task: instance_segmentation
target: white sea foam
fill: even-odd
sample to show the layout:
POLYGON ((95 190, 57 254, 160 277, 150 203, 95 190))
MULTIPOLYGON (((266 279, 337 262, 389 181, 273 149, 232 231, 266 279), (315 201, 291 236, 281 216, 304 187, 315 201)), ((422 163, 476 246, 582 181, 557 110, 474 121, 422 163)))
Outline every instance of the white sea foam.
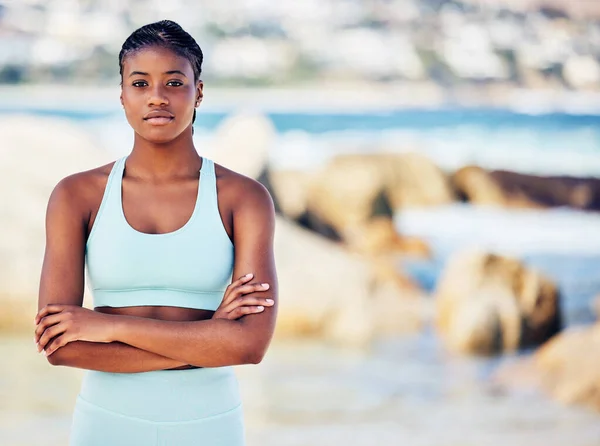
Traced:
POLYGON ((321 165, 338 153, 358 152, 371 153, 378 151, 392 152, 417 151, 428 156, 444 170, 451 171, 472 163, 490 169, 501 169, 536 175, 566 175, 580 177, 600 177, 600 133, 597 129, 585 128, 542 133, 531 129, 522 129, 489 131, 473 126, 464 125, 460 127, 422 131, 408 130, 357 131, 351 130, 311 134, 299 129, 281 134, 276 148, 270 158, 275 167, 294 167, 294 162, 302 151, 302 163, 295 167, 300 169, 321 165))
POLYGON ((480 248, 507 255, 541 254, 600 255, 600 214, 576 211, 558 208, 545 210, 514 210, 458 204, 440 207, 402 210, 395 214, 395 224, 400 233, 425 238, 440 249, 451 249, 459 246, 480 248))

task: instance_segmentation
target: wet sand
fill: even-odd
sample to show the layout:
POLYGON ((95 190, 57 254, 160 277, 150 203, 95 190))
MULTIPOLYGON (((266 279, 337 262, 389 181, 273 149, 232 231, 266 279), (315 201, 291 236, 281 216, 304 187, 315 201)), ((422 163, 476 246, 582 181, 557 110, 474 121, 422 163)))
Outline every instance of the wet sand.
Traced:
MULTIPOLYGON (((490 378, 495 363, 485 360, 452 359, 436 353, 434 348, 424 348, 422 336, 382 343, 369 353, 338 350, 314 342, 274 343, 261 365, 237 367, 246 415, 248 446, 327 446, 341 444, 348 446, 394 446, 398 445, 425 446, 497 446, 509 444, 513 446, 564 446, 597 446, 600 442, 600 415, 583 409, 562 406, 532 391, 511 392, 493 384, 490 378)), ((67 445, 70 415, 82 374, 81 370, 50 366, 35 350, 32 341, 19 337, 0 337, 0 354, 4 363, 0 371, 0 442, 4 446, 56 445, 67 445)))

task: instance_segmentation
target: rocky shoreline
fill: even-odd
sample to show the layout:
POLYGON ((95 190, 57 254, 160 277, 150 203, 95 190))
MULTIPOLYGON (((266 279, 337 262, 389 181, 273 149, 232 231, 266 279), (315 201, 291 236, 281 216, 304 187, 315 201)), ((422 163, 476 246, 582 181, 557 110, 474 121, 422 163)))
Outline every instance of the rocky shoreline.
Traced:
MULTIPOLYGON (((560 339, 570 339, 571 333, 557 334, 561 330, 560 293, 552 279, 545 277, 518 261, 486 252, 460 253, 444 267, 443 277, 430 297, 399 266, 398 260, 405 256, 430 257, 430 247, 423 241, 398 234, 392 222, 392 212, 412 207, 435 206, 466 200, 474 205, 539 208, 551 205, 597 210, 598 179, 542 178, 505 172, 489 172, 472 165, 451 174, 443 171, 427 158, 415 153, 357 155, 349 154, 337 156, 319 172, 274 171, 267 164, 267 154, 275 139, 275 130, 264 116, 239 115, 223 121, 205 155, 226 166, 263 181, 273 195, 279 211, 275 245, 280 280, 281 300, 277 337, 312 337, 340 346, 368 348, 373 341, 385 336, 415 333, 434 322, 439 335, 451 350, 472 355, 494 355, 542 345, 540 357, 553 359, 539 362, 543 382, 572 381, 571 373, 553 372, 559 364, 568 364, 579 351, 569 348, 552 348, 545 345, 562 345, 560 339)), ((43 215, 50 190, 65 175, 111 161, 112 155, 97 145, 74 124, 50 118, 16 117, 5 119, 0 126, 0 170, 4 191, 20 191, 7 197, 4 215, 10 226, 0 241, 4 289, 0 297, 4 309, 0 330, 30 331, 43 247, 43 215)), ((594 374, 577 391, 577 397, 560 399, 581 402, 597 407, 600 375, 594 374)), ((590 328, 589 349, 596 349, 596 328, 590 328)))

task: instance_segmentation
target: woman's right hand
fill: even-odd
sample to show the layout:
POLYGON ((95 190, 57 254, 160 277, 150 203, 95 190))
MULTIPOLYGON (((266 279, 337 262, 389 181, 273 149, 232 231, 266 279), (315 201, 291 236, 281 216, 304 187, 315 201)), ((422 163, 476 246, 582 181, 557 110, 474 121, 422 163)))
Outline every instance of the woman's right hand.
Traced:
POLYGON ((274 303, 273 299, 254 296, 245 296, 251 293, 265 291, 269 290, 269 284, 249 284, 248 282, 253 278, 253 274, 248 274, 229 284, 226 290, 222 302, 213 315, 211 319, 222 319, 235 320, 240 318, 245 315, 263 312, 265 307, 272 306, 274 303))

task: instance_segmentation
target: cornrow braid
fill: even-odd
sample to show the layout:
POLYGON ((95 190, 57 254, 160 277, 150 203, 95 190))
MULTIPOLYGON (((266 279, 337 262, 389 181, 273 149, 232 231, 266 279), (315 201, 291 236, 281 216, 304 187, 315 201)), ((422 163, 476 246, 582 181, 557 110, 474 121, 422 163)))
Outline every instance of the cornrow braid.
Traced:
MULTIPOLYGON (((169 20, 162 20, 157 22, 145 25, 137 29, 127 38, 123 44, 119 54, 119 71, 122 85, 123 79, 123 65, 125 57, 140 50, 150 47, 160 47, 168 49, 180 56, 188 59, 191 64, 194 74, 194 82, 199 81, 202 69, 203 53, 200 47, 193 37, 183 29, 180 25, 173 21, 169 20)), ((196 118, 196 111, 194 108, 192 123, 193 124, 196 118)))

